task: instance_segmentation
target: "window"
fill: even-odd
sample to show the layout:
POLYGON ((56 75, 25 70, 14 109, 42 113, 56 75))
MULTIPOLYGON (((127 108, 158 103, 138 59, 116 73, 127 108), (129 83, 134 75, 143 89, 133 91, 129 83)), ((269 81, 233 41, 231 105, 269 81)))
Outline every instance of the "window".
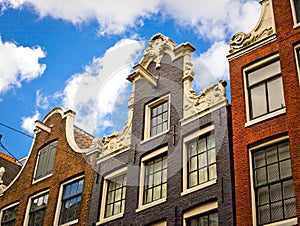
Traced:
POLYGON ((248 99, 250 107, 250 120, 257 118, 276 111, 286 107, 285 106, 282 79, 281 74, 280 63, 278 59, 275 60, 264 65, 246 72, 247 82, 248 99))
POLYGON ((290 151, 289 146, 289 142, 285 141, 273 145, 264 147, 255 151, 252 155, 253 179, 255 196, 256 210, 256 216, 257 224, 260 225, 276 222, 296 217, 296 209, 294 189, 294 185, 292 175, 290 151))
POLYGON ((196 132, 191 134, 184 138, 183 153, 183 191, 182 195, 186 194, 205 187, 210 185, 216 183, 217 175, 217 164, 216 157, 217 155, 215 145, 214 126, 210 125, 196 132))
POLYGON ((196 216, 186 220, 187 222, 187 226, 218 226, 218 213, 216 212, 211 213, 197 216, 196 216))
POLYGON ((297 67, 298 74, 299 86, 300 84, 300 45, 297 45, 295 48, 296 67, 297 67))
POLYGON ((127 178, 127 173, 126 175, 127 168, 122 168, 108 175, 104 178, 102 198, 100 214, 100 221, 101 223, 115 219, 119 217, 122 217, 125 209, 126 188, 127 178))
POLYGON ((298 0, 291 0, 292 10, 292 12, 294 20, 294 24, 296 24, 300 23, 300 1, 298 0))
POLYGON ((56 151, 57 146, 57 142, 53 142, 45 147, 39 151, 35 174, 34 180, 38 180, 45 177, 45 176, 53 174, 52 173, 52 169, 53 169, 56 151))
POLYGON ((4 226, 13 226, 15 225, 17 210, 18 212, 18 202, 17 204, 13 204, 9 206, 1 211, 1 225, 4 226))
POLYGON ((213 132, 212 134, 207 134, 203 136, 188 143, 187 147, 188 153, 188 187, 190 188, 214 179, 216 179, 216 159, 215 140, 213 132))
POLYGON ((63 190, 61 200, 61 207, 59 221, 59 225, 62 225, 69 222, 77 222, 80 213, 80 209, 82 194, 83 187, 84 183, 84 179, 78 179, 67 184, 63 185, 63 190))
POLYGON ((48 202, 48 193, 39 196, 35 198, 32 198, 30 206, 29 219, 29 226, 36 226, 43 225, 46 211, 46 207, 48 202))
POLYGON ((141 181, 140 192, 139 207, 143 206, 146 208, 150 206, 155 205, 166 200, 167 192, 167 147, 159 149, 148 155, 142 158, 141 169, 141 181))
POLYGON ((168 96, 161 98, 147 105, 146 104, 145 115, 145 133, 144 135, 145 139, 158 135, 164 132, 168 131, 169 125, 169 100, 168 96))
POLYGON ((195 207, 187 211, 183 214, 183 226, 217 226, 219 225, 218 220, 218 213, 217 209, 218 207, 218 203, 216 202, 211 202, 200 206, 195 207))

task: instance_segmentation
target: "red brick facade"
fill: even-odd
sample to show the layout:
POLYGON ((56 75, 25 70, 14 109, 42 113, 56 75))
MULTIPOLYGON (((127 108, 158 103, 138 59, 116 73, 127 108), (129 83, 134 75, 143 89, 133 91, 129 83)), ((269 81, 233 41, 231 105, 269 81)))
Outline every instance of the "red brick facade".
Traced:
POLYGON ((82 154, 76 152, 71 148, 67 139, 67 135, 69 132, 66 125, 73 113, 70 111, 65 111, 60 108, 55 108, 49 113, 41 123, 52 130, 50 133, 38 128, 36 130, 32 148, 28 157, 27 161, 23 167, 19 176, 14 183, 10 185, 6 191, 0 197, 0 211, 4 208, 12 204, 17 202, 19 203, 15 225, 23 225, 26 211, 30 197, 43 191, 49 190, 49 196, 44 221, 44 225, 54 225, 54 220, 61 184, 78 176, 83 176, 84 180, 80 212, 77 225, 88 225, 88 216, 93 179, 94 179, 94 171, 86 161, 82 154), (52 175, 39 181, 34 182, 34 174, 39 150, 53 141, 58 141, 58 142, 52 175))
MULTIPOLYGON (((300 105, 300 93, 299 80, 294 50, 295 45, 299 44, 300 38, 300 27, 294 26, 290 1, 272 0, 274 1, 263 1, 273 5, 275 23, 276 39, 268 43, 262 44, 255 48, 255 43, 242 47, 239 51, 244 53, 238 53, 236 57, 231 53, 229 56, 231 89, 232 111, 233 142, 234 160, 235 184, 236 206, 236 221, 237 225, 255 225, 253 218, 253 209, 251 193, 250 156, 249 149, 252 146, 273 138, 277 136, 288 135, 289 139, 295 192, 298 223, 300 218, 300 169, 299 165, 300 159, 299 153, 300 141, 300 125, 299 121, 300 105), (247 121, 246 110, 246 100, 244 74, 243 72, 244 68, 273 54, 279 54, 283 84, 284 95, 286 107, 286 113, 278 115, 272 118, 249 125, 245 125, 247 121)), ((263 39, 256 42, 263 42, 263 39)))

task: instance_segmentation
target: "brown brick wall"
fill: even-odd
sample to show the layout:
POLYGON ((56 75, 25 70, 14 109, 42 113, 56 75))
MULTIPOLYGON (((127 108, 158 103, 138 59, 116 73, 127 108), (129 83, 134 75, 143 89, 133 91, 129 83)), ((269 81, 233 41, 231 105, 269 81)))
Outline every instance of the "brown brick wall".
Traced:
POLYGON ((299 34, 300 28, 293 29, 293 23, 290 5, 290 1, 285 1, 273 0, 273 4, 277 36, 277 40, 238 58, 230 61, 230 74, 232 109, 232 114, 234 157, 235 183, 236 197, 236 221, 237 225, 252 225, 252 212, 251 197, 249 157, 248 146, 252 144, 277 135, 285 133, 289 135, 290 141, 292 164, 298 215, 298 219, 300 215, 300 187, 300 170, 299 163, 300 157, 299 153, 300 141, 300 126, 299 122, 300 104, 300 93, 299 83, 294 53, 294 44, 299 42, 299 34), (243 67, 274 53, 279 53, 280 58, 286 106, 286 114, 267 120, 245 128, 246 118, 245 100, 243 74, 243 67))
POLYGON ((58 195, 61 183, 67 181, 77 175, 84 175, 84 181, 83 195, 81 205, 81 211, 78 225, 88 225, 88 215, 87 213, 89 209, 94 172, 86 162, 82 155, 71 150, 67 142, 65 128, 66 118, 62 119, 60 114, 56 113, 48 119, 46 123, 48 126, 53 125, 51 134, 42 131, 36 135, 35 141, 27 163, 20 176, 14 184, 5 192, 4 196, 0 197, 0 210, 1 208, 19 200, 19 207, 16 221, 16 225, 22 225, 24 219, 28 201, 31 196, 42 191, 50 188, 48 204, 46 210, 45 225, 52 225, 54 219, 58 195), (34 184, 32 184, 33 177, 38 151, 46 144, 58 139, 58 143, 52 176, 34 184))

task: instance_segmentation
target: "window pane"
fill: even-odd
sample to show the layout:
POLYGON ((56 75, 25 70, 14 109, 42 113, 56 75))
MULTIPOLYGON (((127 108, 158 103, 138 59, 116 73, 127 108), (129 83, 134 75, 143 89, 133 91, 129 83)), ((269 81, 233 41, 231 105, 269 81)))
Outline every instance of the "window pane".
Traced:
POLYGON ((276 79, 269 82, 268 81, 267 87, 268 85, 268 91, 269 107, 269 111, 271 112, 281 108, 285 107, 284 95, 283 90, 282 78, 280 77, 276 79))
POLYGON ((275 202, 277 203, 272 203, 271 206, 271 217, 272 221, 277 221, 283 219, 283 211, 282 202, 275 202))
POLYGON ((263 67, 252 72, 248 73, 248 80, 249 86, 260 82, 275 75, 280 73, 281 72, 280 65, 279 61, 277 61, 263 67))
POLYGON ((208 177, 207 173, 208 175, 207 168, 205 168, 200 170, 199 171, 199 182, 200 184, 205 182, 208 181, 208 177))
POLYGON ((261 85, 251 89, 250 92, 251 100, 251 109, 252 115, 251 113, 251 118, 255 118, 259 116, 263 115, 267 113, 267 109, 266 94, 265 85, 263 84, 261 85))
POLYGON ((290 199, 286 200, 284 202, 284 213, 286 218, 288 218, 295 217, 296 215, 296 207, 295 198, 290 199))
POLYGON ((286 160, 282 162, 280 162, 280 172, 281 178, 289 177, 292 176, 291 162, 289 158, 288 160, 286 160))
POLYGON ((285 143, 278 145, 279 159, 280 160, 281 160, 285 159, 290 158, 289 144, 290 143, 286 142, 285 143))
POLYGON ((279 183, 277 184, 271 185, 270 188, 270 192, 271 200, 269 201, 273 202, 278 201, 282 199, 282 192, 281 183, 279 183))
POLYGON ((270 182, 275 181, 279 179, 279 173, 278 164, 275 164, 271 165, 267 167, 268 177, 268 182, 270 182))
POLYGON ((209 166, 209 180, 216 179, 217 176, 215 175, 217 175, 216 170, 217 172, 216 168, 216 164, 212 164, 214 165, 209 166))
POLYGON ((283 184, 283 193, 284 199, 290 198, 295 196, 294 191, 294 187, 293 180, 288 180, 290 181, 285 181, 283 184))
POLYGON ((254 167, 257 168, 265 165, 266 164, 265 159, 265 152, 263 151, 257 151, 259 152, 255 152, 254 155, 254 167))
POLYGON ((198 177, 197 171, 189 174, 189 187, 192 187, 198 184, 197 176, 198 177))
POLYGON ((261 185, 266 183, 267 181, 266 173, 266 169, 264 168, 259 168, 261 169, 257 169, 255 172, 255 179, 256 185, 261 185))
POLYGON ((270 212, 269 205, 265 205, 258 208, 258 220, 259 224, 263 224, 269 222, 270 222, 270 212))
POLYGON ((294 0, 294 4, 296 13, 296 18, 298 24, 300 21, 300 1, 298 0, 294 0))
POLYGON ((258 201, 258 205, 263 205, 269 202, 269 191, 268 187, 265 187, 258 189, 257 194, 257 199, 258 197, 257 203, 258 201))

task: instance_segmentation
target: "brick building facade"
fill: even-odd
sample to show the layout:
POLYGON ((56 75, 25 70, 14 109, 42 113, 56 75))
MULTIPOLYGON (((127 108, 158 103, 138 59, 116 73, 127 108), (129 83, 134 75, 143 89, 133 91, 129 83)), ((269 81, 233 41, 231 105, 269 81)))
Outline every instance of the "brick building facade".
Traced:
POLYGON ((227 102, 225 90, 226 82, 222 81, 209 87, 197 96, 191 85, 194 75, 191 57, 194 47, 188 43, 178 45, 172 40, 158 33, 152 37, 141 61, 127 78, 132 84, 132 94, 129 100, 129 118, 126 126, 122 132, 113 134, 102 139, 103 143, 96 165, 97 175, 94 182, 90 215, 89 221, 91 225, 193 225, 198 222, 203 222, 207 225, 234 225, 233 189, 231 152, 230 133, 230 109, 227 102))
POLYGON ((84 153, 93 149, 88 149, 91 145, 93 137, 73 125, 74 112, 65 110, 61 108, 55 108, 47 114, 42 121, 37 121, 32 148, 18 176, 4 191, 0 196, 0 225, 71 225, 88 225, 88 215, 92 188, 94 177, 94 172, 84 154, 84 153))
POLYGON ((230 52, 229 56, 232 109, 233 145, 234 157, 236 221, 236 225, 298 225, 300 214, 300 169, 299 165, 300 129, 299 119, 300 107, 299 69, 300 51, 300 0, 294 0, 282 1, 278 0, 261 0, 262 12, 257 26, 248 34, 240 32, 233 36, 230 42, 230 52))

